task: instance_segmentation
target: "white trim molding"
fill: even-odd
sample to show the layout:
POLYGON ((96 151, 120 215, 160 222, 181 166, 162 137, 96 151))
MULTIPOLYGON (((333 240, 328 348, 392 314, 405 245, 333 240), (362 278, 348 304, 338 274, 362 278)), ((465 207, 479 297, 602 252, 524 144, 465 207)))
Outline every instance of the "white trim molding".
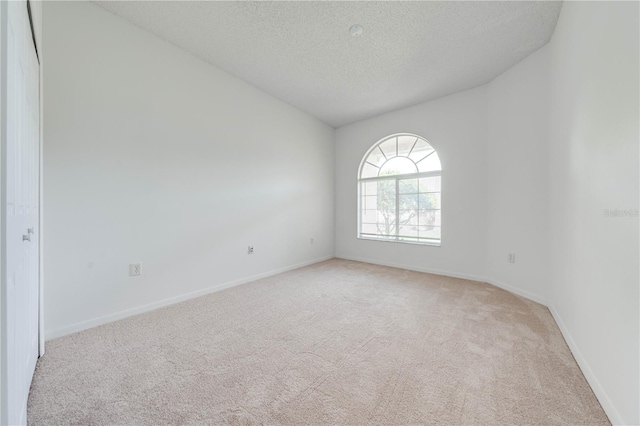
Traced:
POLYGON ((613 425, 624 425, 631 424, 624 421, 592 370, 566 326, 560 315, 552 304, 547 306, 560 330, 577 363, 600 404, 613 425))

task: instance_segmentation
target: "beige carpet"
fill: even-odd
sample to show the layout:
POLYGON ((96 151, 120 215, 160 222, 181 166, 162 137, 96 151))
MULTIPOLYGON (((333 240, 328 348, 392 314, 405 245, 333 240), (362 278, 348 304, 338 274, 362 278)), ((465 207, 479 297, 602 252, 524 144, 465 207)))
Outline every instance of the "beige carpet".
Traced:
POLYGON ((46 355, 39 361, 28 406, 28 423, 36 425, 67 424, 223 424, 418 424, 536 424, 608 424, 608 420, 576 364, 547 308, 486 284, 349 261, 334 259, 49 342, 46 355))

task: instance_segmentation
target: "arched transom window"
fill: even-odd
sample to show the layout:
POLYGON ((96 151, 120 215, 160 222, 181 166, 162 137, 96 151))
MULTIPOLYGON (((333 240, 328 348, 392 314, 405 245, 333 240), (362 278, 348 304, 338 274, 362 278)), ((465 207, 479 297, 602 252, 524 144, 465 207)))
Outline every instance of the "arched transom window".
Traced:
POLYGON ((359 173, 359 209, 358 238, 440 245, 441 241, 441 164, 437 152, 425 139, 415 135, 405 134, 397 134, 385 138, 373 146, 365 155, 361 163, 359 173))

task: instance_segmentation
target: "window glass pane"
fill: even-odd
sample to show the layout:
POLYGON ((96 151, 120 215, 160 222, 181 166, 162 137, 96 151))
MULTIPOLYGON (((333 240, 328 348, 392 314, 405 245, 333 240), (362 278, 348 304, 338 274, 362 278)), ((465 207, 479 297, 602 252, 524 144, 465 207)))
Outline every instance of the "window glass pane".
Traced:
POLYGON ((420 172, 434 171, 441 170, 441 166, 439 158, 436 152, 427 157, 422 161, 418 162, 418 168, 420 172))
POLYGON ((423 227, 419 226, 418 229, 418 234, 420 238, 423 238, 431 240, 440 240, 441 236, 440 227, 423 227))
POLYGON ((376 210, 377 208, 377 196, 373 195, 375 196, 366 196, 362 197, 362 203, 361 208, 365 210, 368 209, 376 210))
POLYGON ((374 181, 371 181, 367 182, 362 182, 361 185, 361 195, 366 196, 370 196, 377 195, 377 189, 378 183, 374 181))
POLYGON ((398 136, 398 155, 408 157, 409 153, 416 143, 418 138, 414 136, 398 136))
POLYGON ((409 159, 405 157, 396 157, 389 160, 384 164, 380 170, 380 176, 386 176, 404 174, 416 173, 418 170, 414 162, 409 159))
POLYGON ((440 192, 441 188, 441 176, 432 176, 434 177, 419 178, 419 192, 423 193, 430 192, 440 192))
POLYGON ((401 237, 418 237, 418 228, 419 227, 415 226, 405 225, 407 226, 400 226, 400 230, 399 235, 401 237))
POLYGON ((440 210, 424 210, 419 212, 418 219, 418 224, 426 230, 428 230, 434 227, 438 227, 441 225, 440 220, 441 215, 440 214, 440 210))
POLYGON ((417 178, 415 179, 400 179, 399 182, 399 193, 402 194, 406 194, 408 193, 413 194, 418 192, 418 180, 417 178))
POLYGON ((378 214, 377 210, 364 210, 363 208, 362 212, 361 221, 362 224, 377 224, 378 214))
POLYGON ((396 188, 394 179, 387 179, 376 182, 377 186, 377 194, 379 198, 379 202, 382 201, 385 205, 389 204, 393 204, 395 209, 395 192, 396 188))
POLYGON ((419 198, 418 194, 400 194, 399 197, 399 209, 404 211, 409 210, 418 211, 418 202, 419 198))
POLYGON ((408 225, 417 226, 418 224, 418 211, 416 210, 400 210, 399 212, 400 216, 400 220, 399 222, 401 226, 404 225, 408 225))
POLYGON ((396 143, 397 139, 398 138, 394 137, 392 138, 387 140, 381 144, 380 143, 380 148, 384 153, 387 159, 390 159, 396 156, 397 156, 397 148, 396 143))
POLYGON ((430 209, 428 210, 436 209, 440 209, 440 199, 441 193, 429 193, 425 194, 419 194, 419 210, 430 209))
POLYGON ((434 194, 429 194, 432 195, 434 198, 435 204, 433 208, 436 209, 440 210, 442 208, 441 205, 441 193, 432 193, 434 194))
POLYGON ((386 160, 386 158, 378 147, 376 147, 369 155, 366 160, 367 162, 371 163, 376 166, 380 167, 386 160))
POLYGON ((405 157, 395 157, 385 163, 380 170, 380 176, 389 176, 402 175, 412 173, 417 173, 418 169, 414 162, 405 157))
POLYGON ((395 227, 396 217, 396 201, 395 180, 378 181, 377 209, 378 213, 379 233, 386 235, 394 234, 396 230, 395 227))
POLYGON ((432 147, 425 141, 420 138, 409 155, 409 157, 416 163, 427 156, 429 154, 434 151, 432 147))
POLYGON ((365 178, 376 177, 378 176, 379 168, 375 167, 368 163, 364 163, 361 174, 361 178, 365 178))
POLYGON ((364 234, 372 234, 374 235, 378 233, 378 228, 376 224, 364 224, 364 222, 361 226, 361 232, 364 234))
POLYGON ((434 214, 435 214, 435 219, 434 226, 439 227, 437 228, 441 227, 441 210, 436 210, 434 214))
POLYGON ((395 228, 395 222, 392 217, 392 220, 389 222, 385 221, 381 221, 377 223, 377 234, 379 235, 390 236, 395 236, 396 229, 395 228))

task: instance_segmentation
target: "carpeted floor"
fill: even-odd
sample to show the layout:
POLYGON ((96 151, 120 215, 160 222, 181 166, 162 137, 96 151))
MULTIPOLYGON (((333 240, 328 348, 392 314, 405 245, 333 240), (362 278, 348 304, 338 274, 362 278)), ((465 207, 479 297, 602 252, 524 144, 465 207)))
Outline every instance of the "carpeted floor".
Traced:
POLYGON ((574 360, 547 308, 486 284, 349 261, 334 259, 48 342, 46 355, 38 362, 28 406, 28 422, 34 425, 70 424, 149 425, 198 423, 203 424, 419 424, 518 424, 539 425, 562 424, 608 424, 608 420, 574 360))

